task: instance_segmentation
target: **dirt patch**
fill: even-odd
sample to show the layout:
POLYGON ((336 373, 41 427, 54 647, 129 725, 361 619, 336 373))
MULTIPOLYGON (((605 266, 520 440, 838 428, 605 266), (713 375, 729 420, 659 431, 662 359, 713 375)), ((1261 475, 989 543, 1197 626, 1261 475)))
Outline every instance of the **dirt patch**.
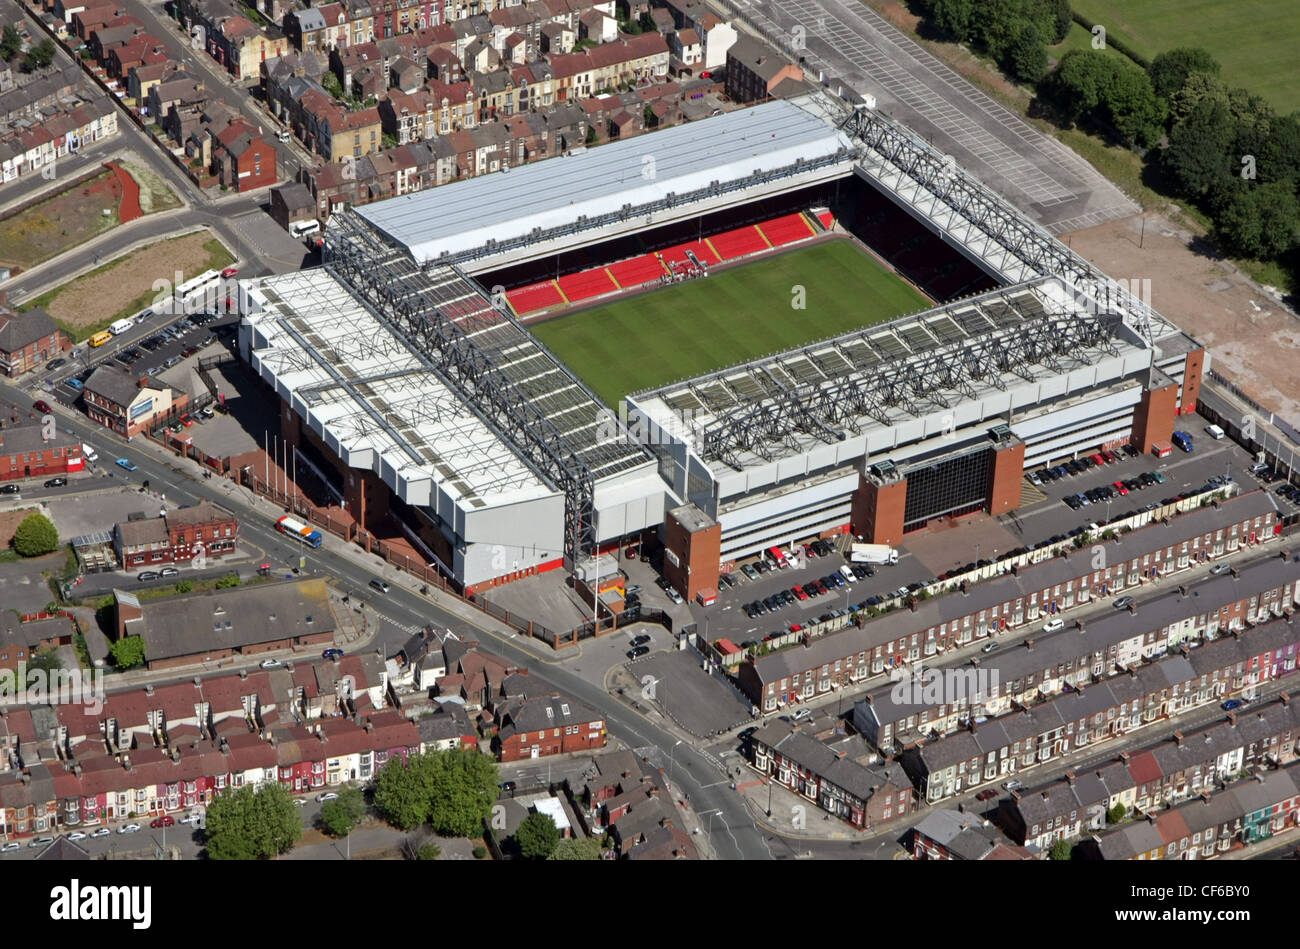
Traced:
POLYGON ((1258 287, 1230 261, 1206 255, 1203 241, 1159 215, 1147 214, 1144 233, 1141 215, 1068 234, 1070 247, 1114 278, 1150 279, 1151 306, 1205 344, 1210 353, 1212 368, 1230 379, 1262 405, 1293 424, 1300 423, 1300 374, 1296 367, 1296 353, 1300 346, 1300 318, 1258 287))
POLYGON ((0 261, 14 269, 27 269, 77 246, 117 226, 120 222, 118 211, 122 196, 122 186, 110 170, 92 179, 57 193, 37 204, 0 221, 0 261))
POLYGON ((121 165, 139 186, 139 199, 142 212, 148 214, 181 206, 181 200, 162 178, 150 169, 130 161, 122 161, 121 165))
POLYGON ((130 315, 153 303, 160 294, 167 297, 178 270, 187 280, 209 269, 220 269, 232 263, 234 258, 205 230, 147 246, 102 267, 33 301, 33 305, 41 306, 78 340, 124 316, 130 315), (161 281, 168 281, 162 290, 158 288, 161 281))

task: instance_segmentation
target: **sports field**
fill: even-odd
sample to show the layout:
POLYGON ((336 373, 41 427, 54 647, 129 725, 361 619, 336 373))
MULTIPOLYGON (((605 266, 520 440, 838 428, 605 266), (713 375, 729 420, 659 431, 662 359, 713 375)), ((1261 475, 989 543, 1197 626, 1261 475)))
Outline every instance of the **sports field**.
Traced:
POLYGON ((1087 19, 1105 26, 1108 35, 1117 36, 1149 59, 1173 48, 1199 46, 1208 50, 1222 64, 1222 76, 1231 86, 1244 88, 1267 99, 1279 113, 1286 114, 1300 108, 1300 73, 1295 64, 1295 49, 1300 40, 1300 24, 1295 3, 1280 0, 1071 0, 1071 7, 1087 19))
POLYGON ((766 259, 583 312, 529 325, 529 329, 611 406, 628 393, 699 374, 927 308, 931 301, 848 240, 834 240, 766 259), (794 307, 799 286, 803 288, 803 308, 794 307))

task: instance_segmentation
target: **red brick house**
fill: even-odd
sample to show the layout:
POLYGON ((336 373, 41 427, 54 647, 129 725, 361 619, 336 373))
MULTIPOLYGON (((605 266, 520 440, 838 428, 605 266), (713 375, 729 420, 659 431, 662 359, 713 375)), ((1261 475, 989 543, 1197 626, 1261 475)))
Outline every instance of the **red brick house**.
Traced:
POLYGON ((494 751, 502 762, 603 748, 607 742, 605 723, 602 715, 563 695, 508 700, 496 708, 496 719, 499 730, 493 741, 494 751))
POLYGON ((202 552, 205 557, 219 557, 235 551, 238 534, 238 521, 233 514, 203 499, 195 506, 169 511, 158 517, 121 522, 115 525, 113 533, 114 548, 124 569, 130 569, 158 564, 189 563, 202 552))
POLYGON ((121 370, 108 365, 100 365, 85 383, 84 396, 88 416, 94 421, 128 438, 152 426, 159 418, 180 413, 188 406, 189 398, 187 394, 174 392, 170 387, 151 388, 138 385, 136 380, 121 370))
POLYGON ((36 653, 64 645, 71 645, 78 630, 72 616, 59 614, 39 614, 37 618, 22 622, 10 612, 0 623, 0 668, 16 671, 20 663, 29 663, 36 653))
POLYGON ((67 473, 82 470, 84 463, 79 440, 56 427, 48 441, 42 420, 33 418, 7 423, 0 421, 0 481, 67 473))
POLYGON ((51 359, 70 348, 71 340, 44 310, 36 308, 20 313, 7 308, 6 294, 0 291, 0 374, 10 377, 15 377, 51 359))
POLYGON ((228 188, 244 192, 274 185, 278 179, 276 168, 276 151, 251 124, 237 119, 214 138, 213 145, 213 164, 221 183, 228 188))

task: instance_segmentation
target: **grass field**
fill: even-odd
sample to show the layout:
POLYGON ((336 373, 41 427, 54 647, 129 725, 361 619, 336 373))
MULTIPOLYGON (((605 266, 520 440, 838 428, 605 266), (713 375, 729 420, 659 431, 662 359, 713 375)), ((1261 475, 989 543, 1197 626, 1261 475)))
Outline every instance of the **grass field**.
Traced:
POLYGON ((1202 46, 1221 62, 1223 78, 1232 86, 1240 86, 1266 98, 1283 115, 1300 108, 1300 72, 1295 65, 1295 47, 1300 39, 1295 4, 1276 0, 1235 0, 1229 3, 1218 0, 1071 0, 1071 7, 1087 19, 1105 26, 1108 34, 1120 38, 1149 59, 1162 52, 1183 46, 1202 46))
POLYGON ((611 407, 625 394, 692 376, 926 308, 930 301, 848 240, 835 240, 712 274, 706 278, 666 288, 576 314, 532 324, 529 328, 611 407), (805 308, 794 308, 796 287, 803 287, 805 308))

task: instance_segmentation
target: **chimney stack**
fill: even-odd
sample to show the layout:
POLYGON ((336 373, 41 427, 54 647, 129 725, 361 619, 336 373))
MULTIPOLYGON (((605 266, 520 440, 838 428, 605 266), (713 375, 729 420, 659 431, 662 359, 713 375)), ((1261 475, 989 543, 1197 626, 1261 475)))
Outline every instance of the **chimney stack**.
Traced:
POLYGON ((1033 645, 1033 638, 1031 637, 1025 639, 1025 645, 1027 650, 1032 651, 1033 645))
POLYGON ((1184 736, 1182 732, 1177 731, 1173 733, 1173 737, 1176 743, 1176 746, 1182 748, 1184 740, 1184 736))
POLYGON ((1234 579, 1238 579, 1240 575, 1240 571, 1237 565, 1233 565, 1231 569, 1231 575, 1234 579))
POLYGON ((1076 774, 1073 770, 1069 770, 1065 772, 1065 777, 1068 783, 1072 788, 1075 784, 1076 778, 1076 774))
POLYGON ((154 695, 155 691, 154 685, 150 683, 145 685, 145 689, 146 695, 150 696, 154 695))

